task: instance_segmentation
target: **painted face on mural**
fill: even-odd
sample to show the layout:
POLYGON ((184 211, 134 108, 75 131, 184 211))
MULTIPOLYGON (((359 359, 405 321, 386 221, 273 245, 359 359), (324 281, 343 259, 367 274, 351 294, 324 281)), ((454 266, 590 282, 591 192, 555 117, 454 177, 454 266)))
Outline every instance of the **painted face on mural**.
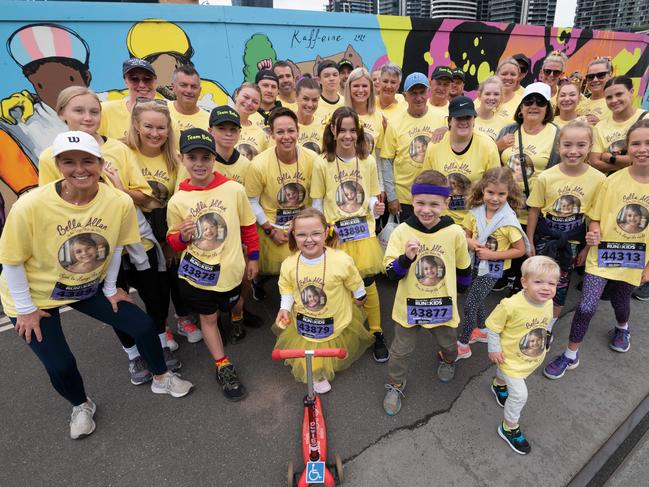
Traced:
POLYGON ((47 105, 53 108, 55 107, 58 95, 62 90, 70 86, 87 86, 81 72, 72 67, 64 65, 58 62, 53 61, 42 63, 33 74, 28 75, 28 79, 32 84, 39 98, 47 105))

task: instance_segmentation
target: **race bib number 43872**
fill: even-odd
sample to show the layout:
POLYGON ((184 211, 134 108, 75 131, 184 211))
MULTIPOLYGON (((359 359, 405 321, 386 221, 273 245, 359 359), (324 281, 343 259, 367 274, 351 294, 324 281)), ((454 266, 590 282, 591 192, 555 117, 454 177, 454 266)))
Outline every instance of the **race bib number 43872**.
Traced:
POLYGON ((413 325, 423 325, 440 324, 445 323, 451 320, 453 316, 453 309, 451 297, 438 297, 440 298, 419 299, 407 298, 407 312, 408 324, 413 325))

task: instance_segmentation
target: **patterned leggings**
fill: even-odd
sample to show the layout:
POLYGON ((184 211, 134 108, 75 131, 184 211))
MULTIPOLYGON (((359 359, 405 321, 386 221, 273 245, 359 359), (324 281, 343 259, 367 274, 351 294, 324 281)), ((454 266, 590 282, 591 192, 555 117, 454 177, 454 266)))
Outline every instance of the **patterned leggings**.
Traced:
POLYGON ((461 323, 459 341, 465 345, 469 343, 470 336, 472 331, 475 326, 481 328, 485 328, 486 313, 485 300, 493 288, 498 279, 487 276, 489 275, 478 276, 474 267, 473 276, 473 281, 467 293, 464 309, 464 319, 461 323))
MULTIPOLYGON (((605 278, 586 273, 583 280, 582 296, 578 305, 572 321, 569 340, 573 343, 581 343, 583 340, 588 329, 590 322, 594 315, 601 296, 607 283, 609 280, 605 278)), ((623 324, 628 321, 630 313, 630 304, 631 294, 635 286, 622 281, 618 281, 610 280, 611 284, 611 303, 618 324, 623 324)))

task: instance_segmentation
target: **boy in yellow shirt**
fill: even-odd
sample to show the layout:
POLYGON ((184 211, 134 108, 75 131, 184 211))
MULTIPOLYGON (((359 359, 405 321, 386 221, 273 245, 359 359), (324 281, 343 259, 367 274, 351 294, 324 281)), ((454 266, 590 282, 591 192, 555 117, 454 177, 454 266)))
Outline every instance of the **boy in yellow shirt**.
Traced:
POLYGON ((546 351, 547 326, 552 318, 553 308, 552 300, 555 295, 561 269, 551 258, 543 256, 534 256, 523 262, 521 283, 524 290, 501 301, 486 320, 489 359, 498 366, 495 378, 491 386, 498 404, 504 408, 504 420, 498 428, 498 433, 517 454, 526 455, 531 451, 531 447, 521 431, 518 423, 521 412, 527 401, 528 394, 525 380, 543 361, 546 351))

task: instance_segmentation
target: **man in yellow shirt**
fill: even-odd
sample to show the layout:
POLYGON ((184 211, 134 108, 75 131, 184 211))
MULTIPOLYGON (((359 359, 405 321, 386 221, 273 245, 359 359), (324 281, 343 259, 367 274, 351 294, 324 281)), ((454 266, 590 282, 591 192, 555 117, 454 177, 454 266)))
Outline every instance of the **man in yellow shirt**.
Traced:
POLYGON ((272 71, 278 77, 279 91, 279 98, 282 106, 289 108, 297 113, 296 93, 295 78, 290 64, 286 61, 279 60, 273 66, 272 71))
POLYGON ((431 75, 430 90, 430 108, 445 116, 448 115, 449 96, 454 74, 452 69, 446 66, 437 66, 431 75))
POLYGON ((184 65, 175 69, 172 76, 172 88, 175 98, 173 102, 169 104, 169 109, 176 133, 176 140, 180 141, 180 131, 187 130, 191 128, 200 128, 206 131, 209 126, 209 113, 197 106, 201 91, 201 79, 199 74, 193 66, 189 65, 184 65))

